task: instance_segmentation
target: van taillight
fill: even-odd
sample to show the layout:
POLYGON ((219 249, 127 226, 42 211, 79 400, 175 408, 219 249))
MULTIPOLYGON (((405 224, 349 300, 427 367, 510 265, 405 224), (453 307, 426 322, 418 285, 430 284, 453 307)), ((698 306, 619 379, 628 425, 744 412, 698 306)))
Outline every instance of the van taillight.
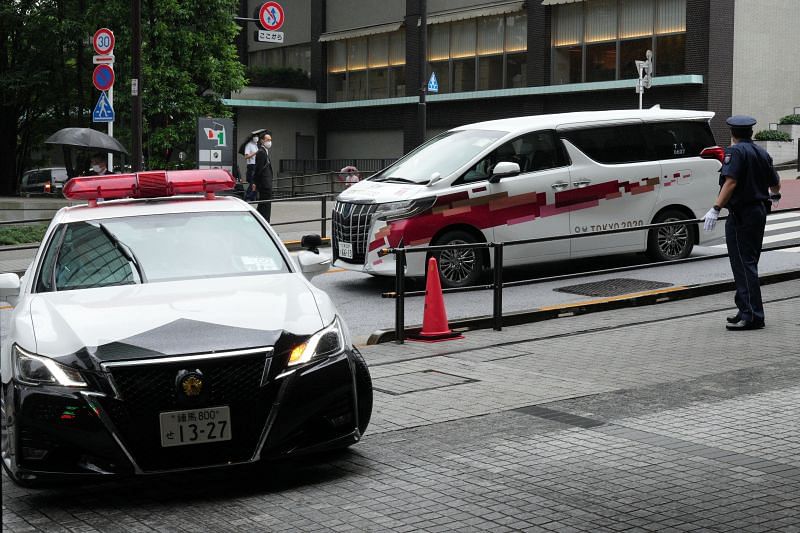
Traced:
POLYGON ((708 159, 717 159, 721 163, 723 163, 725 152, 724 148, 719 146, 716 146, 703 149, 700 154, 700 157, 708 159))

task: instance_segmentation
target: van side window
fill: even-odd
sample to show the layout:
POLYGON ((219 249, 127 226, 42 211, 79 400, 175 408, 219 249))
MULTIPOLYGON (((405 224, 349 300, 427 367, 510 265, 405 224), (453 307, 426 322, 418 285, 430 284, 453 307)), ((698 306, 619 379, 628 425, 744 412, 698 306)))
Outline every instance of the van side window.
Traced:
POLYGON ((651 123, 646 126, 648 130, 648 137, 651 141, 656 159, 671 159, 693 157, 699 156, 702 150, 716 144, 708 122, 686 121, 678 121, 676 122, 659 122, 651 123))
POLYGON ((482 159, 453 184, 468 183, 488 179, 491 175, 495 165, 500 162, 514 162, 520 166, 520 174, 560 167, 567 165, 566 155, 562 145, 552 130, 547 130, 525 134, 502 145, 482 159))
POLYGON ((563 137, 569 141, 590 158, 600 163, 611 164, 638 162, 649 160, 647 148, 642 125, 638 124, 581 129, 563 132, 563 137))

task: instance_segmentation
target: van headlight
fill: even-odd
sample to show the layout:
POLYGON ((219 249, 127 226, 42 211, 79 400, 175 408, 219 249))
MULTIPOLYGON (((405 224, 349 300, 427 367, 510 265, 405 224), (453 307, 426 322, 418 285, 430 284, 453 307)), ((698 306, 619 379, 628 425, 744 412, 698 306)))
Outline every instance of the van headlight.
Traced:
POLYGON ((330 325, 317 332, 306 341, 294 347, 290 355, 288 366, 294 366, 306 363, 316 358, 326 357, 340 353, 350 344, 349 332, 341 319, 337 316, 330 325))
POLYGON ((58 363, 52 359, 27 352, 16 345, 12 345, 12 353, 14 373, 17 380, 23 383, 31 385, 57 385, 69 387, 86 387, 87 383, 83 379, 79 371, 58 363))
POLYGON ((409 218, 430 209, 436 203, 436 197, 431 197, 420 199, 394 202, 379 204, 375 212, 375 219, 382 220, 388 221, 409 218))

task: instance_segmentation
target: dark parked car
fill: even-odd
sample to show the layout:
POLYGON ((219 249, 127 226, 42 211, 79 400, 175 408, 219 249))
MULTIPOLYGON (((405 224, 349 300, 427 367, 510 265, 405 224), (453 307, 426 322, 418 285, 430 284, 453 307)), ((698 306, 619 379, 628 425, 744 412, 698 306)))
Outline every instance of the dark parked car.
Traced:
POLYGON ((67 180, 67 170, 63 167, 53 167, 51 168, 43 168, 26 171, 21 178, 20 189, 20 195, 23 196, 39 195, 43 194, 48 195, 60 196, 64 185, 67 180))

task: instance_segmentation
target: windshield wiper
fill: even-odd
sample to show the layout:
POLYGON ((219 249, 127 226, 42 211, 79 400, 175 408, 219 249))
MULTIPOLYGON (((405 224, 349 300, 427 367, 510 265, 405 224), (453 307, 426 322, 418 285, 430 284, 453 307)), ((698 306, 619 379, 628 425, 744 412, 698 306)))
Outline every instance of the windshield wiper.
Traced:
POLYGON ((385 178, 380 178, 374 179, 374 181, 385 182, 406 183, 423 184, 427 182, 421 182, 410 179, 399 177, 387 177, 385 178))
POLYGON ((136 269, 142 283, 145 283, 147 280, 142 267, 134 253, 130 247, 119 240, 103 223, 99 223, 100 228, 108 238, 123 255, 136 269))

